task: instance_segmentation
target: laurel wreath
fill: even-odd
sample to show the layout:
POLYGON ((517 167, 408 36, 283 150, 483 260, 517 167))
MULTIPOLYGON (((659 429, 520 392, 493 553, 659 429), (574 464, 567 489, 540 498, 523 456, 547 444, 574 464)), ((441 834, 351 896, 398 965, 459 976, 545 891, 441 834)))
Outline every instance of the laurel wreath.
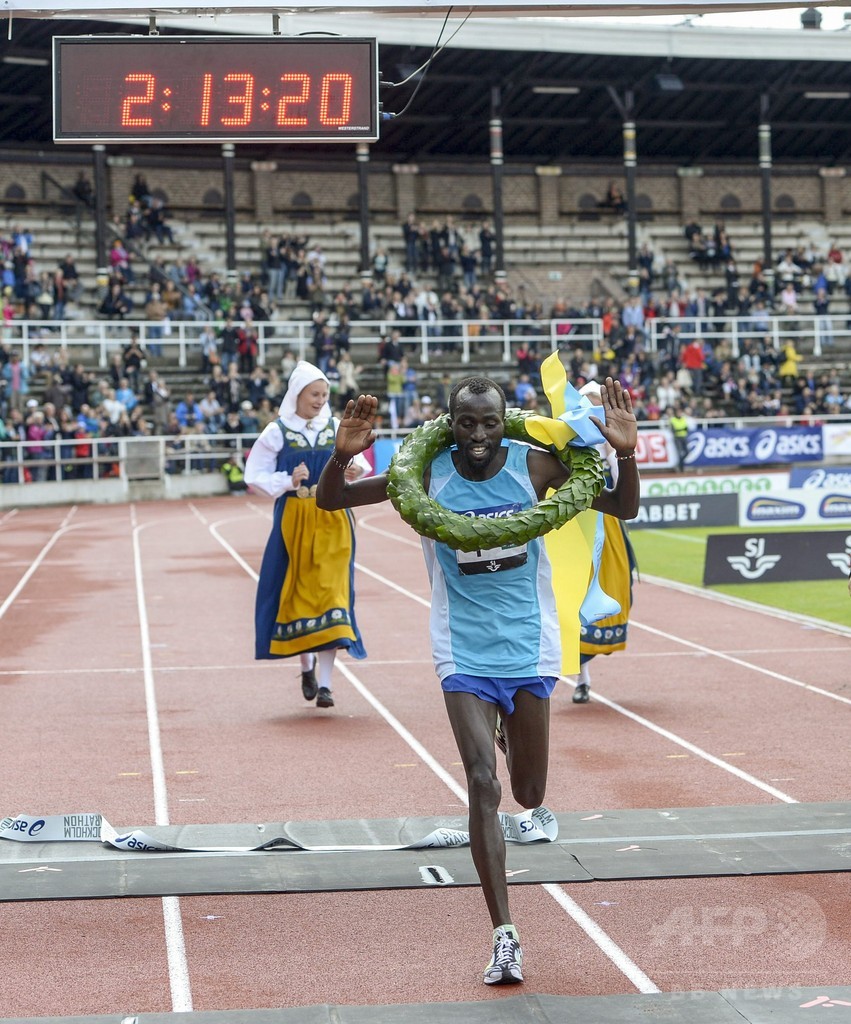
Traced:
POLYGON ((531 508, 497 519, 467 516, 448 510, 427 496, 423 486, 423 474, 433 458, 453 442, 448 415, 444 414, 414 429, 393 457, 388 470, 387 492, 392 503, 403 519, 419 534, 441 542, 454 549, 469 551, 524 544, 562 526, 580 512, 588 508, 604 486, 604 473, 601 459, 593 447, 554 449, 543 445, 526 432, 525 421, 532 413, 509 409, 505 416, 505 436, 552 452, 570 471, 569 479, 548 497, 539 501, 531 508))

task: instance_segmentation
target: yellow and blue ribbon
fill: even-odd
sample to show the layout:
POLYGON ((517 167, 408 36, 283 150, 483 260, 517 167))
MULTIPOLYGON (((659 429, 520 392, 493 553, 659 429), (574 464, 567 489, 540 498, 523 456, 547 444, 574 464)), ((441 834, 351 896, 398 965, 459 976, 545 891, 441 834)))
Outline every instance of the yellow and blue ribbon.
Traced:
POLYGON ((541 365, 542 386, 550 404, 553 418, 538 416, 529 417, 525 423, 528 433, 541 443, 552 445, 559 451, 569 445, 576 447, 591 446, 605 443, 605 439, 599 429, 589 418, 593 415, 605 423, 605 409, 601 406, 595 406, 569 382, 558 352, 553 352, 541 365))

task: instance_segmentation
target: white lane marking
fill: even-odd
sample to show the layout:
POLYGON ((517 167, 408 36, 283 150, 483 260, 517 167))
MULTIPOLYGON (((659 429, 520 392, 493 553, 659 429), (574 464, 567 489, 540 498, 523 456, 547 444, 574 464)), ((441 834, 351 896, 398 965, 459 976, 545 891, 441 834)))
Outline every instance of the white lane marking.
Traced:
POLYGON ((370 691, 351 670, 348 666, 338 660, 336 665, 349 682, 405 742, 454 794, 464 805, 468 805, 467 791, 440 764, 428 751, 370 691))
POLYGON ((359 571, 427 608, 431 608, 431 602, 399 585, 387 578, 367 568, 360 563, 356 561, 355 566, 359 571))
MULTIPOLYGON (((233 547, 219 532, 219 527, 231 523, 255 518, 251 516, 238 516, 221 519, 211 524, 194 506, 190 504, 190 509, 208 529, 211 534, 216 540, 244 570, 256 584, 259 580, 259 575, 242 557, 233 547)), ((249 508, 256 512, 260 511, 254 506, 249 504, 249 508)))
POLYGON ((802 614, 779 609, 705 588, 698 587, 660 577, 641 574, 641 580, 666 589, 671 589, 752 612, 764 614, 770 617, 822 630, 851 638, 851 628, 825 620, 802 614))
POLYGON ((367 531, 416 549, 422 552, 422 545, 420 541, 371 525, 371 520, 377 516, 360 516, 357 520, 357 526, 367 531))
POLYGON ((594 689, 593 698, 628 718, 735 776, 785 803, 797 803, 798 801, 773 787, 684 739, 602 695, 594 689))
POLYGON ((682 541, 705 545, 706 543, 706 538, 702 537, 696 537, 679 533, 673 530, 665 529, 664 535, 665 539, 670 538, 682 541))
MULTIPOLYGON (((72 506, 51 538, 44 546, 41 551, 31 563, 29 567, 7 598, 0 605, 0 618, 2 618, 15 599, 38 568, 55 543, 70 529, 69 522, 77 510, 77 506, 72 506)), ((79 528, 89 524, 79 524, 79 528)))
POLYGON ((633 984, 642 994, 653 994, 661 991, 654 983, 589 915, 558 885, 551 883, 544 883, 542 887, 565 911, 609 958, 612 962, 633 984))
MULTIPOLYGON (((548 893, 611 961, 633 984, 642 993, 655 993, 661 991, 650 979, 593 919, 588 916, 557 884, 543 884, 542 888, 548 893)), ((344 663, 338 661, 336 665, 351 684, 391 727, 400 737, 424 762, 464 805, 468 806, 467 792, 435 759, 426 749, 368 689, 344 663)))
MULTIPOLYGON (((797 647, 786 647, 731 649, 723 653, 733 655, 797 654, 812 655, 813 649, 811 645, 797 647)), ((640 652, 630 651, 629 655, 630 659, 681 658, 704 658, 709 656, 703 652, 690 650, 680 650, 678 651, 646 651, 640 652)), ((848 653, 848 646, 827 647, 819 644, 818 653, 848 653)))
MULTIPOLYGON (((586 913, 557 886, 543 885, 544 890, 548 892, 598 947, 633 984, 641 993, 655 993, 661 991, 649 978, 586 913)), ((466 790, 436 760, 427 750, 369 690, 357 677, 345 663, 337 659, 336 666, 360 694, 411 748, 464 805, 469 805, 466 790)), ((430 602, 357 563, 356 568, 426 607, 430 607, 430 602)), ((244 561, 214 530, 214 525, 208 526, 211 533, 237 560, 256 581, 257 577, 244 561)))
POLYGON ((15 516, 19 512, 18 508, 12 508, 12 509, 3 514, 0 518, 0 526, 4 526, 8 520, 15 516))
POLYGON ((685 639, 634 620, 630 618, 630 625, 655 635, 690 648, 706 656, 711 656, 736 665, 778 681, 787 683, 842 703, 851 706, 851 699, 786 675, 774 671, 745 660, 685 639))
MULTIPOLYGON (((135 505, 130 505, 136 590, 144 679, 144 688, 154 797, 155 825, 169 825, 167 786, 163 758, 151 650, 149 623, 147 613, 139 538, 141 531, 152 525, 156 525, 156 521, 138 525, 135 505)), ((173 1012, 190 1012, 193 1008, 191 988, 179 899, 175 897, 163 897, 162 902, 167 959, 173 1012)))
MULTIPOLYGON (((55 677, 99 674, 112 676, 122 674, 132 675, 145 672, 143 668, 121 666, 112 668, 79 668, 57 669, 50 668, 19 670, 0 670, 0 677, 13 676, 46 676, 55 677)), ((162 674, 167 673, 241 671, 279 671, 274 661, 236 664, 226 664, 158 665, 156 672, 162 674)), ((432 665, 432 660, 427 658, 413 659, 390 659, 384 660, 369 658, 370 666, 395 666, 432 665)))

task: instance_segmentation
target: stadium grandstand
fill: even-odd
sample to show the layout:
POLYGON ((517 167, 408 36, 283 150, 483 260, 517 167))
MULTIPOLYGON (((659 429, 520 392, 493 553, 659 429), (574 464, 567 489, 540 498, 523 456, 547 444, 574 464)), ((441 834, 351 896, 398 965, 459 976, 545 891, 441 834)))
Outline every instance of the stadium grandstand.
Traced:
POLYGON ((526 382, 537 388, 536 364, 557 347, 580 377, 614 372, 632 390, 644 421, 659 424, 679 404, 695 426, 710 420, 780 417, 785 422, 849 416, 851 387, 849 123, 842 113, 851 89, 845 28, 824 32, 817 9, 805 9, 795 30, 709 28, 693 15, 671 25, 489 16, 484 11, 416 19, 343 12, 332 17, 335 34, 377 38, 380 126, 376 142, 320 144, 247 141, 229 144, 120 141, 53 143, 52 37, 254 35, 310 36, 330 31, 330 18, 308 13, 160 19, 126 12, 97 22, 87 15, 20 18, 0 46, 0 90, 6 110, 0 131, 0 236, 4 257, 3 403, 7 483, 23 480, 28 412, 65 393, 68 419, 57 438, 80 426, 82 404, 89 407, 88 437, 155 435, 179 429, 150 406, 150 370, 166 383, 168 416, 186 394, 208 395, 216 363, 236 365, 238 382, 218 395, 222 412, 206 431, 216 435, 231 411, 249 436, 279 399, 294 356, 344 363, 341 396, 357 386, 381 395, 385 428, 395 436, 440 407, 446 383, 476 369, 500 379, 511 399, 526 382), (102 409, 106 391, 120 389, 127 370, 136 401, 119 428, 102 409), (30 380, 11 386, 11 355, 15 350, 30 380), (142 365, 125 365, 124 352, 138 338, 142 365), (229 315, 240 352, 221 339, 229 315))

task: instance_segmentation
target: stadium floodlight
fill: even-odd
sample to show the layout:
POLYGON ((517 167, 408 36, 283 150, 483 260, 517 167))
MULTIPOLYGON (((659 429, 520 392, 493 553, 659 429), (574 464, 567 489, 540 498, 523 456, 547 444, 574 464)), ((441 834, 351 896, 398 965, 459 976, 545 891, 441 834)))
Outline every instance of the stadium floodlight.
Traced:
POLYGON ((659 73, 654 76, 654 83, 657 90, 664 93, 670 93, 683 91, 684 85, 678 75, 671 73, 659 73))
POLYGON ((851 92, 847 91, 827 90, 820 91, 818 90, 809 90, 804 93, 804 97, 808 99, 835 100, 848 100, 851 96, 851 92))
POLYGON ((48 66, 50 62, 48 58, 23 55, 8 53, 2 56, 2 62, 6 64, 17 65, 40 66, 48 66))
POLYGON ((532 92, 537 94, 548 95, 578 95, 581 91, 579 87, 573 86, 541 85, 532 86, 532 92))

